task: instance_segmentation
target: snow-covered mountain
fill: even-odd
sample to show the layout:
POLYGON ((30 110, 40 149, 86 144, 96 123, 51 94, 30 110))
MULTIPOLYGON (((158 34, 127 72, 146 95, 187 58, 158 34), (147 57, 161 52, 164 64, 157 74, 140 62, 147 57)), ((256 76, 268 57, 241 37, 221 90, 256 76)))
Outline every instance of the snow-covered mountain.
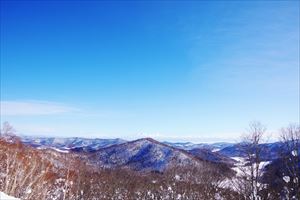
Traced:
MULTIPOLYGON (((173 166, 182 166, 186 165, 191 166, 195 165, 200 165, 202 161, 185 151, 180 149, 175 148, 159 142, 150 138, 145 138, 125 143, 114 145, 104 148, 98 150, 88 155, 88 159, 100 166, 111 168, 122 167, 127 167, 135 170, 152 171, 162 171, 173 166)), ((78 149, 75 150, 78 152, 78 149)))

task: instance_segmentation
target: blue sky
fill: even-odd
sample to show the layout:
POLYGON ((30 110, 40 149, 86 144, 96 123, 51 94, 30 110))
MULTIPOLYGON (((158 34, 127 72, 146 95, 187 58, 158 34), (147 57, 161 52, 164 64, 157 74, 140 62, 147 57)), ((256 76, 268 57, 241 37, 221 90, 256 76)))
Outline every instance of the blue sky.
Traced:
POLYGON ((207 140, 232 140, 244 132, 250 121, 258 120, 265 124, 270 132, 275 132, 280 128, 289 124, 299 122, 299 1, 264 1, 260 2, 218 1, 213 2, 197 1, 184 2, 176 1, 105 2, 89 1, 1 1, 1 122, 8 121, 22 134, 65 136, 138 138, 149 136, 157 139, 202 141, 207 140))

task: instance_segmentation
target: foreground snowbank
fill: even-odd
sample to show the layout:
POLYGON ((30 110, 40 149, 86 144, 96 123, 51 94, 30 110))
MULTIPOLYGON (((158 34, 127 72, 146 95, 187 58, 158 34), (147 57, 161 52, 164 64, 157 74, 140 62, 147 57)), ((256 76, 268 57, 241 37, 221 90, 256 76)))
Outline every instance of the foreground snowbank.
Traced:
POLYGON ((10 196, 9 196, 6 194, 2 192, 0 192, 0 200, 20 200, 20 199, 10 196))

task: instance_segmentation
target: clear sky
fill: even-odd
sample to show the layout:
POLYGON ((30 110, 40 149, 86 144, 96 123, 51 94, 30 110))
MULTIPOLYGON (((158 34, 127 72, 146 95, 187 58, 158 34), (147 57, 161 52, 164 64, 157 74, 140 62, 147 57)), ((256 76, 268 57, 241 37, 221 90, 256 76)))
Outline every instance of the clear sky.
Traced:
POLYGON ((1 122, 8 121, 22 134, 65 136, 138 138, 148 136, 163 140, 230 140, 239 136, 252 120, 258 120, 265 124, 270 132, 276 131, 283 126, 299 122, 299 1, 223 1, 181 1, 98 2, 94 1, 1 1, 1 122))

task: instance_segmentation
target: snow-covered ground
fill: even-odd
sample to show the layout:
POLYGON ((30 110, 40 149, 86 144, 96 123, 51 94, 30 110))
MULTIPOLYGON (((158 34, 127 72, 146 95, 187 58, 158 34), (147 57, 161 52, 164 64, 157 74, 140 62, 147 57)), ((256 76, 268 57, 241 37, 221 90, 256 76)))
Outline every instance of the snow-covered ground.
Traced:
POLYGON ((2 192, 0 192, 0 200, 20 200, 20 199, 10 196, 2 192))
MULTIPOLYGON (((238 176, 231 179, 226 179, 220 183, 221 187, 226 188, 232 188, 230 189, 236 190, 235 185, 239 182, 237 177, 238 177, 249 174, 248 175, 250 176, 250 173, 251 171, 249 166, 245 166, 246 162, 245 158, 241 157, 230 157, 233 159, 237 161, 237 162, 234 167, 231 168, 236 172, 236 176, 238 176)), ((259 163, 259 170, 264 170, 263 169, 264 167, 270 163, 270 161, 264 161, 259 163)), ((264 171, 260 171, 262 172, 264 171)))
MULTIPOLYGON (((239 162, 235 164, 235 167, 231 168, 235 171, 236 171, 238 176, 239 176, 245 173, 248 174, 246 173, 250 174, 250 167, 245 166, 246 161, 245 160, 244 158, 240 157, 230 157, 233 159, 239 162)), ((270 161, 263 161, 259 163, 259 170, 263 170, 264 167, 270 163, 270 161)))

